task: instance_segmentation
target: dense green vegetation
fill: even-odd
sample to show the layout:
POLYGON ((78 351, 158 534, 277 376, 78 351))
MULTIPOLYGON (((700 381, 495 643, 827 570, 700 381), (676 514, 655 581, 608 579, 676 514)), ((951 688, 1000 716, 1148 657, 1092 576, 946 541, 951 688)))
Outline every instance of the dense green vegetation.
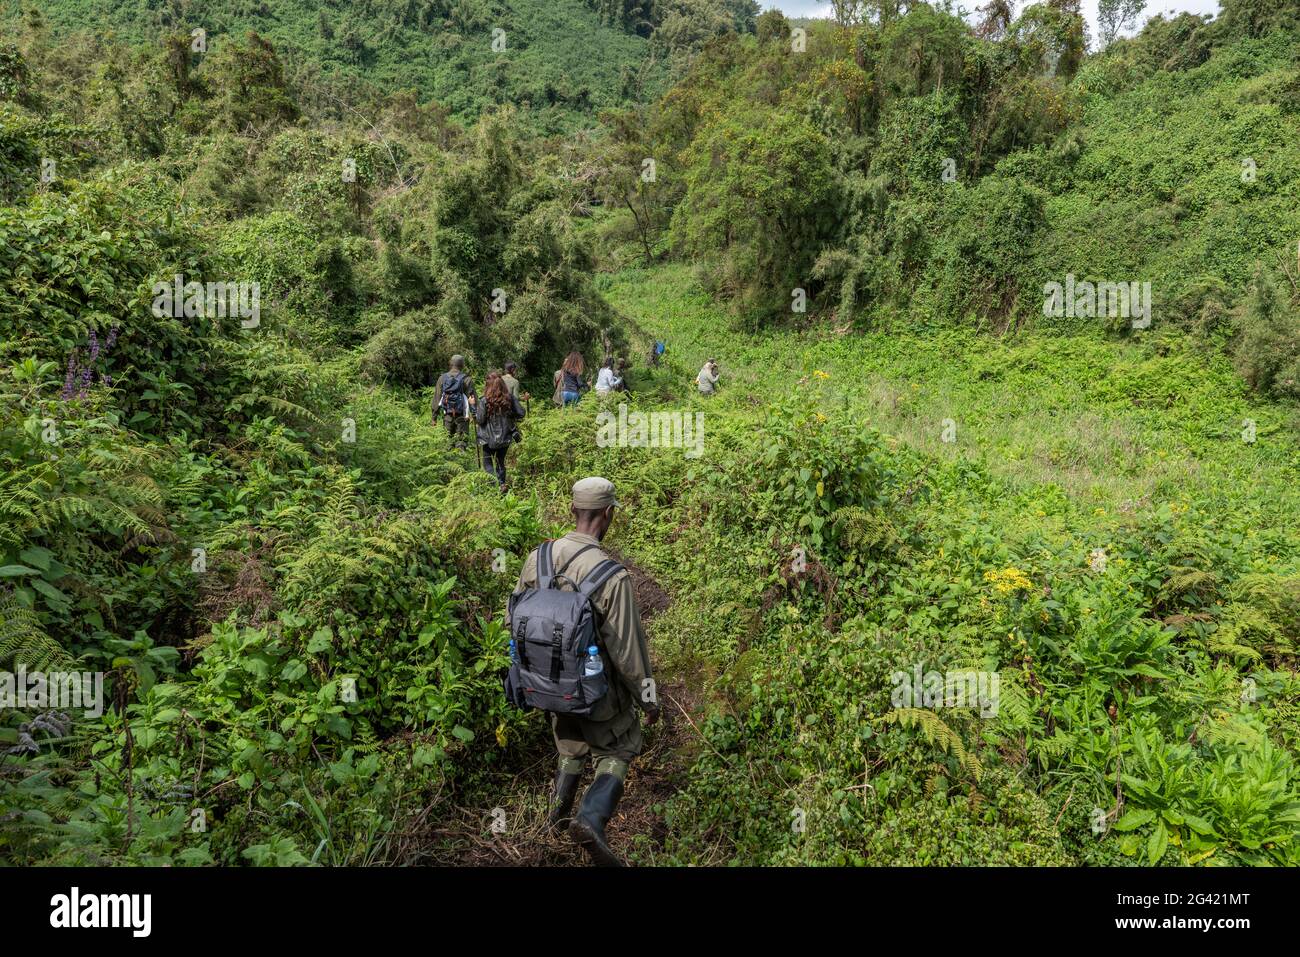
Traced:
POLYGON ((115 37, 136 44, 164 43, 167 36, 185 37, 185 43, 215 53, 253 31, 275 43, 300 98, 327 113, 383 95, 406 92, 462 122, 473 122, 485 109, 512 104, 520 109, 519 122, 532 131, 557 132, 593 125, 598 111, 645 100, 660 93, 667 77, 684 69, 696 52, 713 37, 753 31, 759 6, 752 0, 674 0, 620 4, 588 0, 298 0, 250 3, 227 0, 172 0, 165 4, 135 0, 47 0, 38 4, 10 0, 0 8, 0 27, 40 26, 67 51, 100 58, 115 37))
MULTIPOLYGON (((648 41, 602 22, 579 0, 368 0, 364 3, 293 0, 271 3, 213 2, 155 3, 70 0, 37 5, 52 36, 84 31, 85 43, 94 44, 90 23, 134 42, 153 42, 171 33, 189 37, 193 30, 204 30, 209 52, 215 53, 252 30, 276 43, 296 84, 312 99, 352 98, 371 85, 384 92, 414 91, 460 120, 473 119, 485 108, 506 103, 527 106, 526 116, 538 129, 559 130, 588 121, 595 112, 655 92, 663 73, 649 58, 648 41)), ((17 4, 11 5, 10 22, 18 21, 17 4)))
POLYGON ((614 457, 596 449, 583 463, 640 492, 628 520, 638 549, 679 602, 655 630, 656 649, 684 671, 700 673, 721 698, 686 789, 669 804, 667 860, 908 864, 1196 862, 1296 863, 1296 685, 1293 668, 1298 602, 1296 413, 1252 399, 1223 358, 1208 362, 1184 339, 1160 352, 1083 337, 1025 337, 1011 344, 961 331, 840 336, 827 329, 740 336, 727 330, 722 313, 677 268, 619 274, 607 289, 610 299, 691 350, 677 359, 682 373, 710 354, 728 357, 731 383, 707 408, 707 454, 698 464, 632 449, 614 457), (891 673, 918 663, 938 671, 1000 670, 1002 707, 992 720, 973 712, 893 709, 891 673), (792 569, 790 548, 820 531, 807 574, 792 569), (1115 814, 1103 839, 1091 829, 1093 808, 1115 814), (1238 433, 1249 416, 1268 437, 1248 445, 1238 433), (790 830, 795 807, 808 815, 805 834, 790 830), (956 441, 941 438, 951 418, 956 441))
POLYGON ((863 25, 793 24, 743 3, 205 5, 209 50, 191 50, 187 9, 108 4, 98 13, 121 37, 85 32, 84 4, 9 12, 0 60, 0 668, 105 673, 105 713, 6 710, 0 725, 0 860, 25 863, 373 864, 455 859, 465 835, 527 843, 541 815, 548 735, 541 718, 504 706, 500 612, 528 550, 565 527, 569 485, 586 473, 613 478, 624 503, 610 541, 672 597, 650 632, 677 729, 650 732, 674 749, 666 794, 634 766, 628 798, 652 790, 655 828, 620 836, 620 848, 640 863, 1300 864, 1300 527, 1300 289, 1298 168, 1300 23, 1293 2, 1225 2, 1220 18, 1156 18, 1137 36, 1092 53, 1072 0, 992 12, 975 30, 941 7, 879 5, 863 25), (515 358, 535 396, 506 494, 429 422, 429 386, 457 351, 477 375, 515 358), (564 413, 546 407, 551 368, 572 347, 598 360, 603 336, 634 359, 632 410, 702 414, 704 454, 598 444, 595 397, 564 413), (1044 316, 1044 286, 1067 276, 1152 286, 1151 327, 1112 315, 1044 316), (898 671, 997 675, 997 712, 895 701, 898 671), (258 283, 261 314, 157 309, 157 282, 258 283), (494 74, 489 24, 504 8, 529 18, 524 55, 494 74), (722 392, 706 401, 690 380, 707 355, 722 359, 722 392), (409 68, 402 55, 444 43, 447 57, 409 68), (639 362, 653 337, 669 343, 659 369, 639 362), (488 837, 494 807, 506 807, 512 831, 488 837))

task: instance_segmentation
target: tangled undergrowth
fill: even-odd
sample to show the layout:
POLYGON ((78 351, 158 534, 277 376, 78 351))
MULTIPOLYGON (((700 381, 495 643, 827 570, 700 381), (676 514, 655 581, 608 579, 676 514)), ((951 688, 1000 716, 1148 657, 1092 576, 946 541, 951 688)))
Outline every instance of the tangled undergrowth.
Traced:
POLYGON ((1293 183, 1284 179, 1296 117, 1289 20, 1241 30, 1240 5, 1226 0, 1221 24, 1161 22, 1107 53, 1042 71, 1043 44, 1077 39, 1078 19, 1035 20, 993 42, 923 3, 884 28, 814 29, 808 58, 787 57, 788 25, 778 14, 691 61, 692 75, 643 114, 615 117, 607 142, 528 140, 505 109, 462 129, 431 105, 376 95, 355 123, 288 82, 272 44, 252 34, 193 64, 175 38, 148 51, 105 41, 102 59, 51 45, 32 16, 21 49, 0 44, 0 663, 11 671, 102 675, 103 710, 20 702, 0 723, 0 860, 18 864, 340 865, 573 860, 537 834, 550 758, 544 719, 505 707, 500 613, 529 549, 565 528, 571 482, 591 473, 614 479, 624 504, 609 540, 637 570, 668 715, 632 775, 615 844, 641 864, 1300 864, 1300 565, 1293 183), (459 351, 477 375, 513 357, 534 396, 506 493, 429 421, 430 379, 459 351), (1035 287, 1079 260, 1111 276, 1149 274, 1171 295, 1150 336, 1102 323, 1027 329, 1035 287), (655 369, 634 361, 629 395, 559 411, 546 404, 554 360, 576 343, 644 356, 654 338, 669 345, 655 369), (623 401, 631 412, 693 417, 699 446, 604 443, 599 415, 623 401), (157 282, 258 282, 263 314, 157 307, 157 282), (690 380, 708 355, 723 363, 719 394, 701 398, 690 380), (664 159, 655 187, 633 174, 649 147, 664 159), (941 159, 957 155, 969 182, 936 179, 941 159), (1168 51, 1175 29, 1199 52, 1184 63, 1168 51), (809 312, 784 317, 792 290, 812 294, 809 312), (1243 151, 1258 159, 1258 180, 1238 179, 1243 151), (137 123, 141 103, 159 104, 157 128, 137 123), (1128 130, 1139 106, 1148 120, 1136 147, 1128 130))

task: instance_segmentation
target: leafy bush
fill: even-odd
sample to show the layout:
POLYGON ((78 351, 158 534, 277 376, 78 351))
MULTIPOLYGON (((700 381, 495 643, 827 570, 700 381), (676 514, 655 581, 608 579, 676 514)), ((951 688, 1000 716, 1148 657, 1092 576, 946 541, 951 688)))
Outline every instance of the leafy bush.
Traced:
POLYGON ((1266 394, 1279 397, 1300 398, 1300 311, 1288 302, 1277 279, 1269 272, 1261 272, 1238 313, 1239 336, 1235 349, 1236 366, 1250 386, 1266 394))
POLYGON ((719 289, 725 298, 734 298, 738 313, 771 316, 789 309, 791 292, 805 283, 819 231, 825 220, 824 204, 832 183, 829 147, 824 137, 805 120, 770 111, 756 115, 727 115, 705 126, 684 156, 686 193, 673 215, 672 228, 675 241, 687 252, 706 255, 718 249, 726 258, 719 289))
POLYGON ((955 198, 948 231, 935 246, 940 276, 935 296, 948 315, 972 314, 999 324, 1025 311, 1022 298, 1041 306, 1037 289, 1026 288, 1022 278, 1039 236, 1046 226, 1045 197, 1038 189, 999 177, 984 177, 971 189, 962 189, 955 198))
POLYGON ((408 314, 377 332, 367 343, 361 362, 361 369, 371 380, 420 389, 432 384, 448 366, 451 350, 444 346, 437 326, 426 311, 408 314))

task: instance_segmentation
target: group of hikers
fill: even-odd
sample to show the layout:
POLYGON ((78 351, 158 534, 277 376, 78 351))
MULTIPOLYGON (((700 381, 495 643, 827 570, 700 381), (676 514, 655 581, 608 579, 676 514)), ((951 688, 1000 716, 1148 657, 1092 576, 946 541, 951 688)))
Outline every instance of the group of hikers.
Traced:
MULTIPOLYGON (((557 406, 566 407, 578 403, 584 393, 593 388, 585 375, 585 361, 581 353, 575 350, 567 355, 560 369, 556 370, 553 378, 555 389, 553 400, 557 406)), ((629 392, 627 380, 628 361, 623 358, 616 360, 607 356, 598 372, 594 386, 597 396, 603 397, 615 392, 629 392)))
MULTIPOLYGON (((514 706, 548 712, 558 761, 548 806, 547 829, 554 834, 566 833, 596 865, 617 866, 623 863, 609 845, 605 831, 623 795, 629 765, 643 750, 642 721, 653 725, 661 715, 646 638, 631 575, 601 547, 619 504, 612 482, 592 476, 573 484, 570 504, 576 528, 561 538, 544 542, 528 555, 504 614, 511 663, 503 681, 506 698, 514 706), (589 758, 594 762, 594 777, 578 802, 579 789, 589 758)), ((521 391, 516 362, 488 373, 481 399, 461 355, 455 355, 435 386, 433 418, 441 414, 453 447, 465 449, 472 415, 487 471, 506 489, 506 455, 510 445, 521 440, 519 425, 527 414, 528 393, 521 391)), ((576 405, 590 388, 599 396, 628 391, 626 360, 607 358, 590 384, 583 358, 575 349, 553 375, 554 401, 561 408, 576 405)), ((713 395, 721 378, 717 362, 710 357, 694 380, 701 394, 713 395)), ((657 341, 649 361, 656 366, 665 349, 657 341)))
POLYGON ((449 369, 437 379, 432 407, 434 421, 441 411, 453 448, 465 449, 467 445, 471 412, 476 426, 477 442, 482 451, 484 468, 495 477, 503 491, 506 485, 506 456, 510 445, 522 439, 518 424, 527 416, 524 404, 531 398, 528 393, 521 393, 516 363, 508 361, 503 371, 490 371, 485 382, 483 400, 479 402, 473 379, 464 370, 465 361, 462 355, 452 355, 449 369))
MULTIPOLYGON (((518 425, 526 416, 530 394, 521 391, 517 362, 507 362, 502 370, 489 371, 485 382, 483 399, 479 400, 473 378, 465 371, 465 358, 458 354, 451 357, 448 370, 438 377, 432 404, 432 420, 434 425, 440 413, 453 448, 467 449, 472 418, 485 470, 494 476, 503 492, 507 486, 506 459, 510 445, 523 439, 518 425)), ((581 353, 573 349, 553 375, 553 403, 562 408, 576 405, 593 386, 586 375, 586 363, 581 353)), ((629 391, 627 358, 616 359, 607 354, 595 378, 594 391, 598 397, 629 391)), ((710 357, 695 378, 700 394, 712 395, 717 387, 720 375, 717 362, 710 357)), ((650 354, 650 363, 656 366, 666 347, 657 340, 650 354)))

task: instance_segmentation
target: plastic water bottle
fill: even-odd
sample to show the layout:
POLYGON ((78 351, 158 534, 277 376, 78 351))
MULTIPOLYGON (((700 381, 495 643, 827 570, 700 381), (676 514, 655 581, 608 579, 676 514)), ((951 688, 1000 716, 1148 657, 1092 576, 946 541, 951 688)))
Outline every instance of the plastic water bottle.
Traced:
POLYGON ((509 642, 509 654, 512 662, 517 664, 519 660, 517 652, 516 641, 513 637, 509 642))
POLYGON ((603 663, 600 657, 598 647, 593 645, 588 648, 588 659, 585 666, 584 673, 586 677, 593 677, 599 675, 603 672, 603 663))

